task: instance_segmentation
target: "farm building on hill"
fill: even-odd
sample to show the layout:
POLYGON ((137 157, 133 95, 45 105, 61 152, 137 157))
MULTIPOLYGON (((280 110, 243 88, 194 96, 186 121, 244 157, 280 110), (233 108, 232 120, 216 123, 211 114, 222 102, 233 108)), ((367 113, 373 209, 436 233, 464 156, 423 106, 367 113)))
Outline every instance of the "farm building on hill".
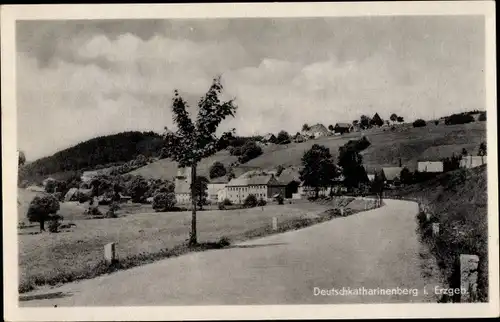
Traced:
POLYGON ((270 133, 269 133, 265 135, 264 135, 262 140, 265 142, 270 142, 272 143, 276 141, 276 136, 274 134, 270 133))
POLYGON ((383 168, 382 169, 382 173, 385 183, 390 184, 392 184, 399 181, 402 168, 403 167, 385 167, 383 168))
POLYGON ((293 139, 293 141, 297 143, 301 143, 306 141, 306 139, 303 135, 300 134, 296 135, 293 139))
POLYGON ((322 124, 319 123, 312 126, 307 130, 306 131, 302 131, 302 135, 303 135, 306 137, 311 137, 318 138, 324 136, 328 136, 329 134, 329 132, 327 128, 322 124))
POLYGON ((443 172, 443 162, 439 161, 420 161, 422 162, 418 162, 418 171, 421 172, 434 173, 438 173, 443 172))
POLYGON ((487 158, 486 156, 472 156, 468 155, 470 156, 463 156, 461 160, 460 161, 460 167, 468 169, 473 168, 486 164, 487 158))
POLYGON ((285 196, 285 185, 277 180, 274 175, 257 175, 252 177, 242 178, 243 177, 232 179, 227 185, 227 197, 233 204, 242 204, 249 194, 254 194, 258 199, 262 198, 267 201, 277 195, 285 196))
POLYGON ((349 123, 337 123, 334 127, 334 132, 337 133, 341 134, 348 133, 353 131, 353 125, 349 123))

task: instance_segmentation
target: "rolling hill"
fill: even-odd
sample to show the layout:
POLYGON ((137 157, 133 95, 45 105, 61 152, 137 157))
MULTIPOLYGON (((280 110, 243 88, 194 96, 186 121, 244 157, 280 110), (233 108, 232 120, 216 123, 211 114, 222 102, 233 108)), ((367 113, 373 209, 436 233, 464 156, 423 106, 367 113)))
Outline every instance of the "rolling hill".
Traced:
POLYGON ((126 162, 131 160, 140 154, 147 157, 152 156, 156 156, 163 144, 162 138, 159 134, 152 132, 126 132, 105 136, 97 137, 56 153, 51 156, 42 158, 28 164, 21 168, 19 172, 19 181, 39 182, 49 175, 58 177, 63 176, 67 172, 81 171, 88 169, 93 169, 98 166, 103 167, 126 162))
MULTIPOLYGON (((383 166, 397 166, 401 157, 402 164, 412 170, 416 169, 418 161, 429 160, 439 160, 444 157, 449 157, 452 153, 459 154, 464 147, 469 153, 476 155, 479 144, 486 140, 486 122, 479 122, 457 125, 434 125, 430 121, 426 127, 414 128, 410 125, 398 126, 394 132, 388 128, 381 128, 347 134, 340 136, 328 136, 300 143, 292 143, 285 145, 271 145, 263 148, 263 154, 235 169, 235 175, 257 168, 269 170, 274 169, 279 165, 286 167, 297 167, 301 165, 301 158, 304 152, 311 148, 313 144, 320 144, 329 148, 333 156, 337 157, 339 148, 350 140, 359 138, 364 134, 372 145, 362 152, 366 168, 370 171, 383 166)), ((176 175, 177 164, 167 159, 163 159, 131 172, 131 174, 141 175, 147 178, 158 178, 171 179, 176 175)), ((198 165, 198 174, 207 176, 209 169, 213 162, 218 161, 228 166, 238 158, 230 155, 228 151, 221 151, 213 156, 205 159, 198 165)))

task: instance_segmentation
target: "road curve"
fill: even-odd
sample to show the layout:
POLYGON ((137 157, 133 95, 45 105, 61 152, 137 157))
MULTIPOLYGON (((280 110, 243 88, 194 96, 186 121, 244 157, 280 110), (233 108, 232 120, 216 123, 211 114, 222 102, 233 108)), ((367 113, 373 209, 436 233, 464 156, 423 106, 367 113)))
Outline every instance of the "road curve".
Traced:
POLYGON ((300 304, 430 302, 432 297, 424 295, 425 280, 422 276, 419 254, 420 246, 416 232, 417 225, 415 218, 418 208, 417 203, 399 200, 385 200, 385 205, 380 208, 333 220, 296 231, 292 231, 242 243, 227 249, 188 254, 93 279, 67 284, 51 290, 53 298, 20 302, 20 306, 120 306, 143 305, 239 305, 262 304, 300 304), (378 289, 398 289, 417 289, 419 294, 370 295, 366 293, 378 289), (314 295, 320 290, 340 289, 344 288, 344 295, 314 295), (354 290, 362 287, 366 288, 364 294, 356 294, 354 290))

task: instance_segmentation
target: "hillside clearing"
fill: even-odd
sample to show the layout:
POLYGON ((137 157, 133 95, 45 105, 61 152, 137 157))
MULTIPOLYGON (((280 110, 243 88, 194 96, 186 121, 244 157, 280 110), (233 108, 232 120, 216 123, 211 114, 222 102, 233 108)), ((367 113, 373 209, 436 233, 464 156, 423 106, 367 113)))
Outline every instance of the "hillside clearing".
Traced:
MULTIPOLYGON (((388 128, 382 128, 346 134, 341 136, 328 136, 300 143, 292 143, 285 145, 272 145, 264 147, 262 155, 240 166, 235 168, 236 175, 255 168, 266 169, 273 169, 280 165, 287 167, 292 166, 300 166, 303 153, 309 149, 315 144, 323 145, 330 149, 333 156, 337 156, 339 148, 350 140, 359 138, 364 134, 372 145, 362 152, 364 164, 369 171, 385 166, 398 166, 400 157, 403 165, 414 171, 419 160, 439 160, 444 157, 449 157, 452 153, 459 154, 464 148, 472 154, 476 154, 479 144, 486 140, 486 129, 485 122, 475 122, 470 124, 452 125, 437 125, 430 124, 426 127, 416 128, 409 126, 398 126, 394 132, 388 128)), ((177 167, 175 163, 165 159, 153 163, 132 172, 130 174, 141 175, 147 178, 157 178, 172 179, 176 174, 177 167)), ((231 156, 228 151, 221 151, 211 157, 203 160, 198 166, 199 175, 208 175, 208 170, 215 161, 221 162, 227 167, 238 158, 231 156)))

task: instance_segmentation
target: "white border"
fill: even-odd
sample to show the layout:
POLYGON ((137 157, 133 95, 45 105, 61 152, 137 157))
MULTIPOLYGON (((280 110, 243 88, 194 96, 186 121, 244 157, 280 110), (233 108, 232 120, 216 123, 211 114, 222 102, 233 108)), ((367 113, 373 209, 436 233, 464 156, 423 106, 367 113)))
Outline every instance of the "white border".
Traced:
POLYGON ((2 125, 2 144, 4 251, 4 294, 5 320, 13 321, 118 320, 141 320, 274 319, 304 319, 434 317, 478 317, 499 315, 498 208, 497 173, 497 140, 495 24, 495 4, 489 1, 449 1, 443 2, 294 3, 240 4, 186 4, 164 5, 160 4, 94 5, 39 5, 5 6, 1 7, 2 125), (244 17, 308 17, 331 16, 365 16, 369 15, 481 15, 485 16, 486 40, 486 60, 485 72, 486 82, 488 165, 489 257, 489 288, 490 302, 479 304, 385 304, 246 306, 131 307, 113 308, 19 308, 17 290, 17 216, 12 215, 16 208, 16 190, 17 170, 16 155, 17 137, 15 75, 15 20, 62 19, 136 19, 244 17))

